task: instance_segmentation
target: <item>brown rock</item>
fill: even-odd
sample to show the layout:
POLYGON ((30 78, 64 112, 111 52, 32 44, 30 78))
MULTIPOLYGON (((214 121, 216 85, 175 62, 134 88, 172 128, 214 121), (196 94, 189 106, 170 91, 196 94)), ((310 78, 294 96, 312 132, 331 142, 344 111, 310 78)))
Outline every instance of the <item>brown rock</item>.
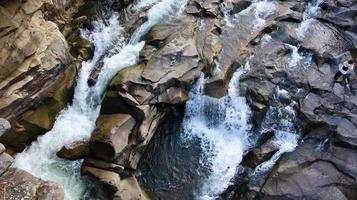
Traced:
POLYGON ((11 168, 0 177, 0 182, 6 189, 4 194, 6 199, 25 199, 54 200, 64 200, 64 191, 63 187, 55 183, 47 181, 44 181, 33 176, 27 172, 19 169, 11 168))
POLYGON ((72 144, 66 145, 61 148, 56 154, 59 157, 64 159, 73 160, 81 159, 86 157, 89 153, 89 142, 87 141, 79 141, 72 144))
POLYGON ((123 166, 112 163, 107 162, 105 161, 99 160, 88 158, 84 160, 84 166, 94 167, 97 168, 109 171, 114 172, 118 174, 122 173, 124 171, 124 167, 123 166))
POLYGON ((11 128, 11 124, 5 119, 4 118, 0 118, 0 136, 1 136, 5 133, 11 128))
POLYGON ((0 144, 0 154, 1 154, 6 150, 4 145, 1 143, 0 144))
POLYGON ((14 160, 10 155, 6 153, 2 153, 0 156, 0 175, 7 171, 9 167, 10 167, 14 160))
POLYGON ((130 115, 122 114, 115 114, 113 115, 101 115, 98 119, 96 124, 96 128, 92 135, 90 139, 90 152, 94 157, 108 161, 113 161, 123 149, 127 146, 129 141, 129 137, 135 125, 135 120, 130 115))
POLYGON ((112 172, 96 168, 90 167, 83 167, 81 170, 81 174, 83 175, 90 176, 96 179, 110 190, 115 192, 119 190, 120 186, 119 187, 120 182, 120 178, 119 174, 112 172))
POLYGON ((280 149, 275 145, 274 146, 273 139, 271 138, 268 140, 260 146, 254 149, 250 152, 244 157, 245 161, 244 161, 246 165, 254 169, 257 166, 265 161, 267 161, 272 155, 280 149))
POLYGON ((135 177, 133 176, 131 176, 121 180, 120 185, 120 190, 117 192, 115 194, 113 199, 116 200, 149 200, 149 199, 142 189, 140 187, 135 177))

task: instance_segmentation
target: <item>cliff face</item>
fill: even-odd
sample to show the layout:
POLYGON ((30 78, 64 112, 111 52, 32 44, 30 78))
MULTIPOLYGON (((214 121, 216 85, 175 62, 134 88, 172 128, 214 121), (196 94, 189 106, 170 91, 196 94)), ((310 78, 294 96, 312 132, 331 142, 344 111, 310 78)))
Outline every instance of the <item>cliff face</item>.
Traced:
MULTIPOLYGON (((77 34, 81 22, 81 18, 73 20, 74 15, 78 12, 78 8, 83 3, 80 1, 57 1, 35 0, 23 1, 18 0, 14 1, 0 1, 0 29, 1 33, 0 44, 1 48, 0 53, 0 117, 5 118, 12 124, 12 129, 0 137, 1 141, 14 148, 20 150, 39 135, 44 133, 51 128, 57 114, 71 98, 71 90, 76 72, 76 66, 79 62, 74 59, 70 53, 70 46, 65 38, 77 34)), ((76 40, 73 36, 71 40, 76 40)))
MULTIPOLYGON (((8 152, 15 153, 11 150, 20 151, 36 138, 51 128, 59 112, 70 100, 78 64, 82 58, 70 54, 71 45, 68 44, 68 38, 75 42, 83 17, 73 21, 73 17, 78 13, 78 8, 82 5, 83 1, 66 1, 58 0, 54 1, 44 0, 1 0, 0 5, 0 116, 1 120, 0 141, 8 147, 8 152)), ((1 182, 7 190, 8 198, 64 199, 63 187, 54 183, 41 180, 24 171, 10 167, 14 159, 2 149, 0 157, 1 167, 1 182)))

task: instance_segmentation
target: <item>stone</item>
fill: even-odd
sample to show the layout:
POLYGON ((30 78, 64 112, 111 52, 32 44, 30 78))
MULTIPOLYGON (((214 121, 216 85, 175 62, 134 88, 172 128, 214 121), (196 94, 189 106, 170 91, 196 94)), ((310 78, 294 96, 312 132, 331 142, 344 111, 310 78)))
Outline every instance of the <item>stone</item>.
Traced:
POLYGON ((64 200, 64 191, 63 187, 55 183, 49 181, 45 181, 40 179, 33 176, 27 172, 19 169, 11 168, 0 177, 0 182, 6 189, 4 194, 6 198, 4 199, 25 199, 54 200, 64 200))
POLYGON ((11 124, 5 119, 4 118, 0 118, 0 136, 1 136, 5 133, 11 128, 11 124))
POLYGON ((4 151, 5 153, 5 149, 6 150, 4 145, 1 143, 0 144, 0 153, 1 155, 4 151))
POLYGON ((148 200, 150 199, 140 187, 135 177, 133 176, 131 176, 124 179, 122 179, 119 185, 120 185, 120 190, 114 194, 114 200, 148 200))
POLYGON ((271 198, 284 196, 294 199, 304 198, 311 199, 355 199, 357 194, 352 188, 356 186, 354 179, 356 176, 352 169, 355 168, 353 163, 357 162, 357 158, 354 154, 354 150, 350 150, 332 145, 324 144, 321 141, 310 138, 304 140, 304 143, 297 148, 296 151, 287 156, 284 156, 265 183, 261 191, 260 198, 271 198), (341 184, 344 186, 338 187, 334 186, 337 184, 341 184), (323 144, 322 147, 318 144, 323 144))
POLYGON ((96 168, 92 167, 83 167, 81 170, 81 174, 84 175, 92 177, 96 179, 105 186, 105 187, 114 192, 116 192, 119 190, 120 186, 120 178, 119 174, 112 172, 96 168))
POLYGON ((123 166, 112 163, 110 163, 105 161, 99 160, 88 158, 87 157, 84 161, 83 165, 86 166, 93 167, 109 171, 114 172, 118 174, 122 173, 124 171, 124 167, 123 166))
POLYGON ((98 119, 96 124, 96 128, 91 136, 89 145, 90 149, 90 154, 97 158, 102 159, 108 161, 113 161, 124 148, 128 145, 129 139, 129 135, 131 134, 136 122, 135 122, 134 118, 129 115, 123 114, 115 114, 113 115, 101 115, 98 119))
POLYGON ((66 145, 61 148, 56 154, 58 157, 69 160, 75 160, 82 159, 88 156, 89 154, 89 142, 87 141, 77 141, 79 142, 75 142, 72 144, 66 145))
POLYGON ((264 143, 258 147, 249 152, 244 158, 244 160, 243 162, 249 167, 253 168, 253 169, 265 161, 266 161, 272 157, 279 149, 274 143, 272 138, 270 138, 264 143))
POLYGON ((2 153, 1 155, 0 153, 0 175, 7 171, 8 169, 12 164, 14 160, 10 155, 6 153, 2 153))

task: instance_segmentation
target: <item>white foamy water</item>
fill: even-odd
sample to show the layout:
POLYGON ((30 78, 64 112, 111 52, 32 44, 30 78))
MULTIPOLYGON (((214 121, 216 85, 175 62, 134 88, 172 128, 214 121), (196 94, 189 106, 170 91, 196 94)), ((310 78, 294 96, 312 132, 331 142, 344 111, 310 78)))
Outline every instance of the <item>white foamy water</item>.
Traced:
POLYGON ((232 24, 231 18, 232 18, 230 14, 231 10, 227 8, 226 2, 221 2, 220 5, 220 9, 223 14, 224 19, 225 23, 225 26, 232 27, 233 27, 233 22, 232 24))
POLYGON ((270 171, 275 164, 284 153, 294 151, 298 144, 299 136, 297 129, 295 126, 296 120, 296 113, 294 109, 296 102, 292 101, 289 105, 284 105, 280 99, 290 99, 288 91, 278 88, 275 93, 273 100, 275 105, 271 106, 270 107, 263 121, 263 132, 270 130, 274 131, 274 134, 272 142, 273 144, 278 150, 270 159, 262 163, 255 168, 251 176, 254 179, 263 179, 266 174, 270 171))
POLYGON ((292 50, 291 57, 288 64, 289 67, 292 68, 296 67, 299 63, 300 62, 304 59, 304 57, 300 55, 298 51, 299 49, 298 47, 288 44, 284 44, 287 46, 292 50))
POLYGON ((246 103, 245 98, 240 96, 239 89, 239 78, 244 73, 244 69, 240 69, 232 77, 229 87, 228 95, 224 98, 218 99, 211 98, 203 94, 204 80, 202 76, 196 85, 192 90, 190 94, 190 100, 187 102, 185 116, 183 124, 184 127, 183 140, 188 143, 195 138, 201 140, 201 146, 203 153, 201 160, 202 165, 209 166, 211 170, 210 174, 203 184, 197 196, 198 199, 213 199, 223 192, 229 185, 231 180, 236 172, 236 168, 241 161, 244 152, 248 146, 248 138, 251 127, 249 122, 250 116, 250 109, 246 103))
POLYGON ((316 22, 316 20, 315 18, 319 16, 321 12, 321 10, 320 6, 323 2, 323 0, 313 0, 309 1, 303 14, 303 20, 300 24, 297 31, 299 37, 302 38, 303 38, 305 33, 314 22, 316 22))
POLYGON ((159 0, 140 0, 142 1, 138 1, 133 7, 134 10, 141 10, 151 6, 161 1, 159 0))
POLYGON ((168 21, 173 19, 181 15, 187 3, 187 0, 164 0, 159 3, 154 5, 148 12, 148 20, 136 30, 131 38, 130 43, 134 44, 141 40, 144 35, 155 25, 161 21, 168 21))
MULTIPOLYGON (((125 39, 122 35, 122 29, 115 13, 105 24, 103 21, 94 22, 94 31, 83 31, 82 35, 90 40, 95 46, 94 56, 90 61, 82 63, 82 67, 79 74, 73 100, 73 104, 61 111, 51 131, 40 137, 28 148, 23 152, 15 157, 14 165, 29 172, 38 177, 56 182, 62 184, 65 189, 65 199, 70 200, 76 200, 81 199, 88 188, 88 184, 85 178, 80 177, 80 171, 81 161, 72 162, 61 159, 56 156, 56 152, 63 146, 72 143, 76 141, 88 139, 95 127, 95 122, 99 114, 100 105, 102 97, 108 83, 118 71, 126 67, 131 66, 137 63, 140 50, 144 47, 144 42, 137 41, 126 45, 124 43, 125 39), (87 82, 92 71, 101 59, 104 63, 96 83, 93 87, 89 87, 87 82), (115 52, 111 52, 114 48, 115 52), (109 56, 106 52, 110 52, 109 56)), ((170 15, 176 15, 180 10, 184 1, 163 0, 149 11, 149 16, 150 26, 142 25, 137 31, 139 35, 146 33, 153 26, 170 15), (176 12, 173 8, 177 8, 176 12)))
POLYGON ((256 1, 252 3, 253 4, 241 13, 247 15, 253 13, 255 18, 254 25, 254 29, 256 29, 262 26, 266 23, 266 19, 275 13, 276 9, 276 2, 272 1, 265 0, 261 1, 256 1))

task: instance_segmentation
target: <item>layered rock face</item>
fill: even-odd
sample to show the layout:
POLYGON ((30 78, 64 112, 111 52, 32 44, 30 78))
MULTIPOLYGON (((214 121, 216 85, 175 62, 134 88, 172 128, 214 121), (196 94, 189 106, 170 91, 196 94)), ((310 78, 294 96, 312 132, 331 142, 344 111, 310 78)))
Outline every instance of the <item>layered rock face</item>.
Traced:
MULTIPOLYGON (((39 136, 50 130, 60 110, 64 108, 70 99, 78 65, 83 58, 79 55, 70 53, 70 49, 73 43, 69 45, 68 41, 76 42, 79 32, 79 28, 85 17, 73 20, 83 2, 70 0, 66 1, 31 0, 23 1, 19 0, 11 1, 0 1, 0 119, 0 140, 7 148, 8 152, 20 151, 39 136)), ((55 183, 39 179, 24 171, 11 167, 13 160, 11 156, 1 150, 1 172, 0 181, 2 189, 6 190, 4 199, 64 199, 63 187, 55 183)))
POLYGON ((55 1, 37 0, 19 1, 2 1, 0 5, 1 11, 1 19, 0 24, 1 28, 0 75, 0 117, 5 118, 12 124, 12 129, 2 135, 0 140, 8 146, 20 150, 39 135, 44 133, 51 128, 58 112, 62 109, 71 97, 71 90, 76 72, 76 64, 69 52, 70 48, 65 37, 75 33, 78 35, 78 31, 79 20, 71 20, 74 16, 83 2, 81 1, 55 1), (73 28, 77 31, 68 31, 73 28))

